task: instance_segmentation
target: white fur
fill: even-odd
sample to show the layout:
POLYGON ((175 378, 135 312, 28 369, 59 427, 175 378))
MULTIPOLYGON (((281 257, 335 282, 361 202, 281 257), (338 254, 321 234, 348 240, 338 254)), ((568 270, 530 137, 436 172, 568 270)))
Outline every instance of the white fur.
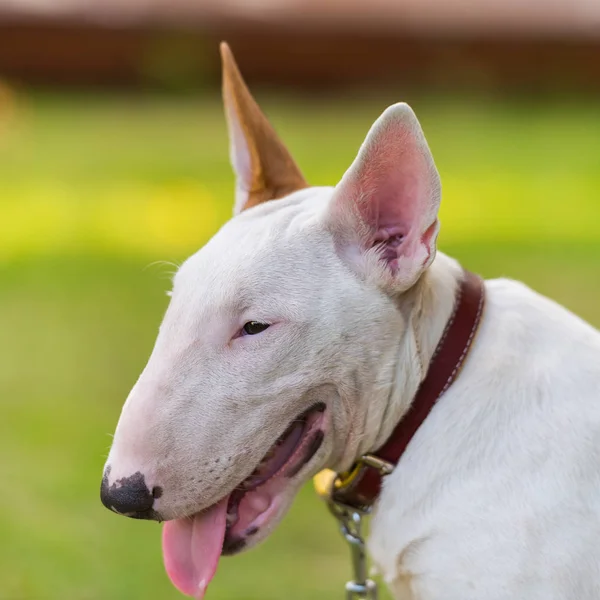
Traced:
POLYGON ((494 600, 515 598, 589 600, 600 597, 600 549, 597 542, 600 535, 600 334, 560 306, 515 282, 497 279, 487 283, 487 305, 482 326, 461 375, 442 398, 417 433, 395 471, 386 482, 373 522, 370 551, 397 599, 494 600))
MULTIPOLYGON (((141 470, 149 487, 160 484, 164 493, 154 506, 166 518, 189 515, 216 502, 248 475, 294 417, 318 400, 327 402, 325 442, 317 454, 291 482, 278 517, 254 539, 264 539, 288 508, 298 488, 320 468, 346 469, 358 456, 381 445, 408 408, 450 314, 461 267, 439 252, 409 289, 390 286, 390 276, 373 251, 360 249, 361 227, 353 223, 352 210, 337 209, 339 189, 311 188, 240 213, 183 266, 175 278, 173 295, 150 360, 124 406, 109 458, 111 482, 141 470), (235 338, 236 332, 251 319, 275 324, 259 336, 235 338), (353 237, 346 227, 357 227, 353 237)), ((420 428, 393 474, 387 478, 371 527, 370 553, 397 600, 590 600, 600 598, 600 334, 571 313, 517 282, 497 280, 486 282, 487 302, 481 326, 462 372, 420 428)), ((415 237, 411 256, 400 256, 399 271, 426 256, 415 237)), ((436 215, 421 211, 426 226, 436 215)), ((371 160, 367 151, 358 160, 371 160)))

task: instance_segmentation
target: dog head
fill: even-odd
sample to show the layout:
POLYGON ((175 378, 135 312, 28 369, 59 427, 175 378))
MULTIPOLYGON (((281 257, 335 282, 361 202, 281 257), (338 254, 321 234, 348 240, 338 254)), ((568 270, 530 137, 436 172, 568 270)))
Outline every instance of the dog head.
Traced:
POLYGON ((438 228, 439 178, 420 126, 412 110, 406 104, 391 105, 374 124, 352 165, 335 188, 309 188, 297 166, 250 95, 227 46, 223 45, 224 95, 236 181, 235 215, 203 248, 184 263, 175 276, 171 299, 150 359, 124 405, 105 470, 101 494, 104 505, 127 516, 165 520, 163 540, 166 567, 175 585, 185 593, 201 597, 221 554, 233 553, 265 538, 284 515, 301 485, 323 467, 345 468, 375 443, 392 381, 397 374, 398 336, 408 328, 398 302, 433 261, 438 228))

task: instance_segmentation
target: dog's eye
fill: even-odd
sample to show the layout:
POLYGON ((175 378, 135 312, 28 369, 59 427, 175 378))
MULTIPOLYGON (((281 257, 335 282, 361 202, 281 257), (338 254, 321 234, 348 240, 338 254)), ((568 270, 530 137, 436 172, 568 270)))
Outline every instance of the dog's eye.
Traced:
POLYGON ((269 324, 256 321, 250 321, 243 326, 242 331, 244 335, 256 335, 264 331, 271 325, 269 324))

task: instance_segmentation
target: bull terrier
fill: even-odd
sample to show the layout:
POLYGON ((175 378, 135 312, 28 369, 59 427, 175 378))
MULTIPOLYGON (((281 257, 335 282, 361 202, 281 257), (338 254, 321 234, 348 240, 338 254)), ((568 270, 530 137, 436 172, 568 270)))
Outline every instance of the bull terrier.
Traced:
MULTIPOLYGON (((223 43, 224 97, 236 183, 234 215, 175 275, 170 303, 148 362, 124 404, 104 472, 101 495, 104 505, 124 516, 162 521, 165 569, 176 587, 185 594, 201 599, 221 557, 250 548, 264 540, 284 517, 301 485, 322 469, 346 472, 360 457, 381 448, 409 411, 455 309, 464 270, 454 259, 436 251, 441 185, 434 161, 415 113, 404 103, 392 105, 375 121, 351 166, 335 187, 311 187, 244 85, 229 48, 223 43)), ((459 373, 420 425, 392 473, 386 476, 372 516, 369 553, 396 600, 598 600, 600 596, 600 333, 566 309, 517 282, 499 278, 484 282, 485 307, 459 373)))

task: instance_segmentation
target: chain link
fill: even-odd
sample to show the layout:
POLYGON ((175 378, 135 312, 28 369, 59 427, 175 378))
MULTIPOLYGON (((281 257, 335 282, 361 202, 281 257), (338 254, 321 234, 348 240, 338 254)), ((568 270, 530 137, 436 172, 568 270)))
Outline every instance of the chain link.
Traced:
MULTIPOLYGON (((340 475, 330 471, 323 471, 326 480, 321 479, 315 486, 320 496, 325 499, 330 511, 337 520, 342 534, 350 546, 354 579, 346 583, 346 600, 377 600, 378 596, 377 584, 368 578, 366 549, 362 531, 363 518, 369 513, 370 507, 366 506, 359 509, 334 500, 334 493, 336 482, 344 484, 340 479, 340 475)), ((394 464, 371 454, 364 454, 358 462, 377 470, 382 478, 388 475, 394 470, 394 464)))
POLYGON ((362 527, 363 513, 345 506, 334 501, 329 501, 329 508, 338 521, 342 534, 350 546, 354 579, 346 583, 346 600, 377 600, 378 595, 376 583, 367 577, 367 561, 365 545, 362 533, 362 527))

